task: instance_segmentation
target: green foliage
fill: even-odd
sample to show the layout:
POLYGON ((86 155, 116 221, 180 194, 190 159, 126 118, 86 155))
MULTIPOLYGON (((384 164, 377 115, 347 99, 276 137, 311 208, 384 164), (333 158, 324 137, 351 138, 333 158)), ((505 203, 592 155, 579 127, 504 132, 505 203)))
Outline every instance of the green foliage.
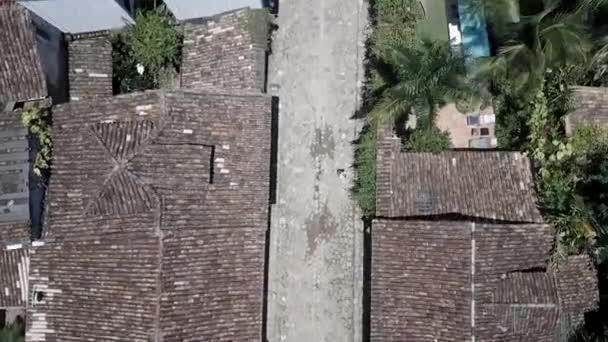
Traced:
POLYGON ((10 325, 6 326, 0 330, 0 342, 25 342, 25 333, 24 328, 16 324, 14 325, 10 325))
POLYGON ((516 96, 509 94, 502 94, 496 97, 495 105, 496 119, 496 136, 498 141, 498 145, 501 149, 525 151, 527 147, 529 133, 528 122, 529 112, 526 103, 516 96))
POLYGON ((590 31, 580 6, 572 6, 572 2, 553 0, 536 1, 534 5, 528 3, 521 9, 526 15, 517 15, 516 21, 504 19, 512 17, 504 14, 515 6, 516 0, 499 0, 495 2, 484 2, 492 9, 487 11, 491 16, 491 20, 497 24, 498 31, 494 37, 499 47, 497 56, 487 61, 480 69, 484 73, 489 73, 493 78, 500 77, 505 77, 512 80, 514 86, 533 93, 543 83, 546 70, 559 68, 571 64, 585 64, 590 58, 593 47, 590 31))
POLYGON ((35 107, 33 107, 22 112, 21 120, 23 125, 28 128, 31 133, 37 138, 38 152, 34 164, 34 172, 38 175, 49 174, 52 157, 53 144, 52 137, 52 131, 50 123, 50 118, 48 110, 35 107))
POLYGON ((125 31, 126 43, 131 49, 132 56, 147 69, 154 73, 166 67, 178 65, 181 46, 181 39, 169 16, 159 11, 150 11, 148 12, 139 12, 135 19, 135 24, 128 26, 125 31))
POLYGON ((370 219, 374 217, 376 204, 376 152, 377 146, 376 133, 376 129, 371 126, 367 126, 361 133, 356 145, 355 158, 355 162, 354 166, 356 170, 356 176, 353 189, 353 196, 361 209, 364 217, 370 219))
POLYGON ((156 11, 138 12, 134 24, 128 26, 124 29, 115 33, 113 39, 114 86, 118 93, 126 93, 158 88, 178 72, 181 61, 182 36, 176 29, 170 15, 164 11, 156 11))
MULTIPOLYGON (((387 47, 397 44, 408 46, 414 42, 416 30, 416 20, 422 16, 418 0, 376 0, 371 10, 373 19, 374 29, 370 39, 370 60, 368 66, 370 70, 368 82, 371 92, 366 92, 366 98, 364 103, 378 107, 377 101, 390 83, 388 80, 394 80, 386 73, 382 73, 378 70, 384 70, 386 65, 378 60, 387 47)), ((368 126, 361 132, 356 144, 355 161, 354 166, 356 173, 353 191, 353 196, 361 208, 364 218, 369 219, 373 218, 375 214, 376 198, 376 171, 377 131, 379 122, 372 117, 368 121, 368 126)), ((388 101, 384 99, 380 101, 388 101)))
MULTIPOLYGON (((608 237, 608 184, 608 132, 594 125, 587 124, 578 126, 571 137, 562 139, 549 129, 540 127, 545 121, 541 119, 532 119, 531 146, 536 146, 531 155, 539 166, 537 187, 549 221, 555 226, 558 233, 558 253, 565 255, 587 250, 595 254, 599 253, 598 247, 604 246, 608 237)), ((534 117, 544 117, 535 113, 534 117)))
POLYGON ((247 21, 248 29, 251 35, 253 43, 259 46, 263 47, 267 49, 270 47, 273 22, 273 16, 268 9, 251 9, 245 12, 245 17, 247 21))
POLYGON ((376 23, 372 38, 373 47, 374 51, 377 55, 381 55, 383 49, 387 46, 393 45, 398 43, 403 44, 413 44, 416 34, 416 23, 418 19, 422 18, 423 13, 419 0, 376 0, 373 10, 376 15, 376 23))
POLYGON ((452 146, 450 135, 448 131, 442 131, 434 127, 433 128, 419 129, 413 131, 406 143, 406 149, 415 152, 438 152, 450 149, 452 146))
POLYGON ((480 105, 482 101, 479 89, 466 76, 464 60, 460 57, 452 53, 452 49, 447 42, 435 42, 424 39, 418 43, 411 46, 407 44, 399 43, 385 48, 377 72, 379 79, 375 83, 378 102, 372 111, 371 115, 380 122, 388 118, 397 118, 407 114, 414 108, 417 118, 418 127, 429 128, 433 126, 438 107, 448 102, 463 102, 480 105))
MULTIPOLYGON (((500 148, 524 151, 528 149, 528 139, 530 135, 529 120, 536 99, 530 96, 538 93, 531 93, 522 91, 513 86, 511 82, 503 79, 498 81, 494 88, 495 98, 495 109, 497 116, 497 128, 496 133, 500 148)), ((542 95, 546 100, 546 107, 548 124, 552 125, 556 130, 561 131, 561 118, 572 110, 574 105, 573 93, 571 87, 581 79, 580 70, 575 66, 565 66, 555 69, 550 69, 545 72, 542 95)))

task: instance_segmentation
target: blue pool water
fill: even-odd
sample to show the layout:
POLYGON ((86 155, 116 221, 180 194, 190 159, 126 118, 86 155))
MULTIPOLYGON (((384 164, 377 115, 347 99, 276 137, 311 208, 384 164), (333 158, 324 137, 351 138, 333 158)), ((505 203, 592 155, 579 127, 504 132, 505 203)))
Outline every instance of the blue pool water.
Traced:
POLYGON ((482 10, 478 0, 458 0, 458 7, 460 24, 460 28, 462 36, 462 42, 465 55, 467 59, 473 59, 490 56, 490 48, 485 15, 482 10))

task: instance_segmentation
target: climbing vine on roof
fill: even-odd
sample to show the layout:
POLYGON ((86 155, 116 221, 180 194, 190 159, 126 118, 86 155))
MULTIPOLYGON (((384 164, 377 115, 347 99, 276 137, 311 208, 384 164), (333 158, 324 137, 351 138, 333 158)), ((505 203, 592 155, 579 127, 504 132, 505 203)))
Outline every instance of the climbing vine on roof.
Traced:
POLYGON ((36 137, 37 143, 37 154, 33 163, 34 171, 38 176, 48 175, 50 168, 52 157, 53 146, 52 135, 52 129, 50 123, 50 118, 49 111, 43 108, 33 107, 23 111, 21 117, 22 124, 36 137))

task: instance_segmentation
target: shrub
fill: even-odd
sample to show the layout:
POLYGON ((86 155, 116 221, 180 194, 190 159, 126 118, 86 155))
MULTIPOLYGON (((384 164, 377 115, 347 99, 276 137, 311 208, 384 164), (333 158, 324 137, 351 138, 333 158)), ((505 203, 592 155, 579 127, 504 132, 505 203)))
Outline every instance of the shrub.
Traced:
POLYGON ((167 79, 178 72, 181 62, 182 36, 176 29, 170 16, 167 12, 159 11, 138 12, 134 24, 128 26, 124 29, 115 33, 113 37, 113 51, 114 85, 116 92, 125 93, 159 88, 167 79))
POLYGON ((415 152, 440 152, 451 148, 452 144, 449 132, 447 131, 442 131, 438 128, 432 127, 433 128, 415 129, 410 135, 406 143, 406 149, 415 152))
POLYGON ((178 66, 182 43, 180 35, 175 28, 168 14, 158 11, 149 11, 147 12, 139 12, 135 19, 135 24, 127 27, 125 32, 126 42, 131 49, 131 53, 135 60, 153 73, 157 73, 164 68, 178 66))
POLYGON ((353 191, 353 195, 362 211, 364 218, 371 219, 375 215, 376 199, 376 152, 377 146, 376 131, 371 126, 367 126, 362 132, 357 142, 355 153, 355 166, 356 174, 353 191))
POLYGON ((543 207, 549 220, 556 228, 558 235, 558 250, 563 254, 577 253, 585 249, 595 254, 600 251, 596 248, 604 245, 608 237, 606 229, 608 222, 608 197, 604 194, 608 193, 608 132, 594 125, 580 125, 574 132, 572 136, 563 141, 555 140, 546 146, 543 154, 534 154, 536 162, 540 165, 538 175, 538 182, 537 186, 543 207))

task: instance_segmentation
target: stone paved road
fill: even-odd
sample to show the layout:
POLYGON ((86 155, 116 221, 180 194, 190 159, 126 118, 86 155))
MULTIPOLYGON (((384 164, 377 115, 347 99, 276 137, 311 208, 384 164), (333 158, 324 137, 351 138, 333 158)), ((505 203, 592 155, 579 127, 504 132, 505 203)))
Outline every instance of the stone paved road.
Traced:
POLYGON ((272 208, 269 276, 268 337, 269 342, 293 341, 312 342, 361 342, 363 226, 349 192, 352 180, 353 147, 351 143, 356 137, 360 124, 350 119, 358 105, 367 3, 363 0, 280 0, 279 29, 274 38, 270 67, 270 84, 274 95, 280 96, 277 204, 272 208))

